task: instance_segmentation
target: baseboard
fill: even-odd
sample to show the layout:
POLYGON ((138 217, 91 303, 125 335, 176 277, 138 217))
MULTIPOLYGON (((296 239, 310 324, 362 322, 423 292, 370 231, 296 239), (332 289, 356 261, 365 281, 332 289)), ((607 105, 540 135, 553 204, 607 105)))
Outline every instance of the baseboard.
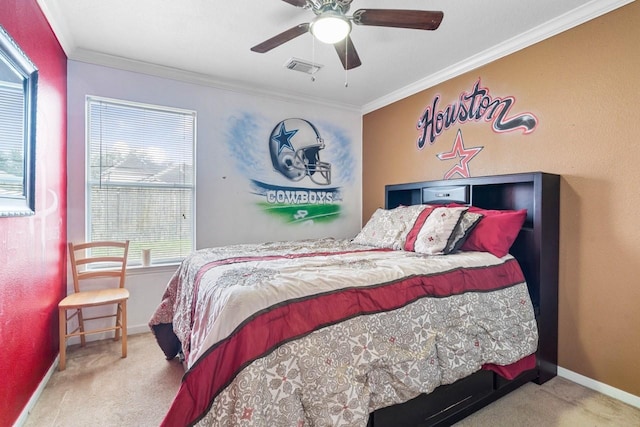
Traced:
POLYGON ((129 326, 127 329, 128 335, 133 335, 151 332, 151 330, 148 324, 141 324, 143 325, 139 325, 129 326))
POLYGON ((49 381, 51 377, 57 368, 59 361, 59 354, 54 360, 52 364, 43 378, 29 400, 16 421, 14 422, 13 427, 21 427, 25 424, 30 413, 32 411, 49 381))
POLYGON ((640 397, 608 385, 569 370, 558 366, 558 376, 562 377, 576 383, 621 401, 637 408, 640 408, 640 397))

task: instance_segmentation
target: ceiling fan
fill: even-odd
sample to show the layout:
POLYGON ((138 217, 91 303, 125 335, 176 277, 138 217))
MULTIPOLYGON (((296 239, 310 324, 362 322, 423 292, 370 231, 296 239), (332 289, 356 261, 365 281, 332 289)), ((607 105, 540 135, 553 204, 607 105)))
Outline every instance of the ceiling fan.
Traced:
POLYGON ((319 40, 329 44, 333 44, 345 70, 353 69, 361 65, 361 61, 350 37, 351 23, 358 25, 391 27, 426 30, 434 30, 438 28, 443 18, 443 11, 430 11, 395 9, 360 9, 354 12, 352 16, 346 15, 353 0, 281 0, 294 6, 312 10, 316 16, 310 23, 302 23, 283 32, 251 48, 252 52, 265 53, 305 33, 310 32, 319 40), (328 36, 324 36, 325 30, 328 36))

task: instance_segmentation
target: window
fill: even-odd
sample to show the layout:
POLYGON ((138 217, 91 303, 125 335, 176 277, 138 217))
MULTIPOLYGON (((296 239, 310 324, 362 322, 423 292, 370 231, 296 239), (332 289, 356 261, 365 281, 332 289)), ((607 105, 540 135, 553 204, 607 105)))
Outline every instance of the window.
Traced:
POLYGON ((194 227, 195 181, 194 160, 196 112, 192 111, 87 96, 87 235, 89 241, 130 239, 129 265, 143 264, 142 250, 150 249, 151 265, 178 262, 194 249, 194 227))
POLYGON ((35 211, 35 138, 36 102, 38 70, 7 32, 0 25, 0 217, 33 215, 35 211))
POLYGON ((0 81, 0 115, 0 132, 2 144, 0 146, 0 197, 19 197, 23 195, 24 166, 23 154, 24 150, 23 122, 24 106, 24 97, 22 84, 11 84, 5 81, 0 81))

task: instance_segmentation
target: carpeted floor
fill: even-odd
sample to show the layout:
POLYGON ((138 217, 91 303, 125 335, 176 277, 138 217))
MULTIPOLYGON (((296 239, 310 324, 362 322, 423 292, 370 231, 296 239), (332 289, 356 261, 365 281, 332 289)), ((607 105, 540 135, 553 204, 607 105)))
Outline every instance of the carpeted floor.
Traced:
MULTIPOLYGON (((152 334, 148 333, 129 337, 127 359, 120 359, 120 344, 109 340, 89 343, 86 348, 73 347, 68 350, 67 369, 62 372, 55 372, 25 424, 26 427, 57 426, 64 427, 87 426, 100 427, 104 426, 141 427, 159 425, 179 386, 183 370, 177 360, 166 361, 152 334)), ((455 427, 492 426, 544 427, 549 426, 593 426, 640 427, 640 409, 631 406, 561 378, 557 377, 541 386, 530 383, 460 422, 455 427)))
POLYGON ((55 426, 60 427, 91 426, 95 427, 112 426, 158 426, 178 389, 184 371, 178 360, 166 361, 152 333, 128 336, 128 345, 127 358, 121 358, 121 343, 110 340, 89 342, 86 347, 72 346, 67 350, 67 366, 64 372, 55 371, 35 407, 29 416, 25 426, 55 426))

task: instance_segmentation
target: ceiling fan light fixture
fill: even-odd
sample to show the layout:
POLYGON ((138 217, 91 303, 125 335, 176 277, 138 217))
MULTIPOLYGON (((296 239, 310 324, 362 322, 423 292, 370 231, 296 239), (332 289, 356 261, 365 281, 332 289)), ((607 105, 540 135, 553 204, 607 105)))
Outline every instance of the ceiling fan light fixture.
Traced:
POLYGON ((334 44, 345 39, 349 34, 351 30, 351 24, 343 15, 326 12, 317 17, 311 24, 310 30, 314 37, 323 43, 334 44))

